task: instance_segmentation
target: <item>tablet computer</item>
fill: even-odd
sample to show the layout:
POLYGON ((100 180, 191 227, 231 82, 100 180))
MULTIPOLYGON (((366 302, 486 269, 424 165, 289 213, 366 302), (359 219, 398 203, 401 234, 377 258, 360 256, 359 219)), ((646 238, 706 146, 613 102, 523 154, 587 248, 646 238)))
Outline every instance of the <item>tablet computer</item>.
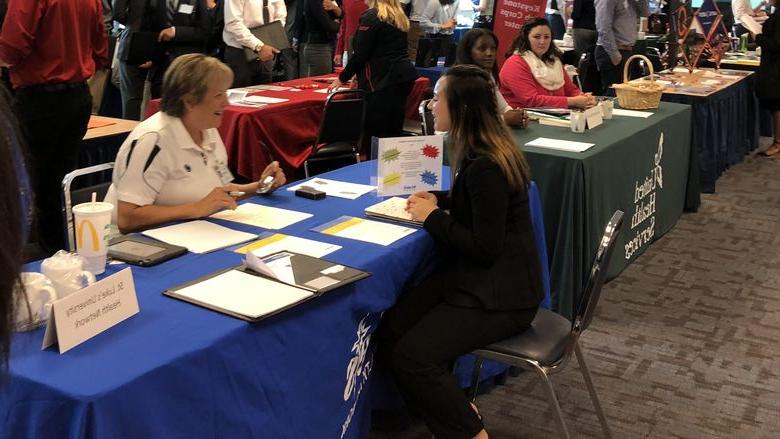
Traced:
POLYGON ((134 234, 121 236, 114 239, 109 243, 108 252, 108 256, 114 259, 126 262, 130 264, 141 266, 152 266, 186 253, 187 249, 184 247, 168 244, 163 242, 146 238, 134 234))

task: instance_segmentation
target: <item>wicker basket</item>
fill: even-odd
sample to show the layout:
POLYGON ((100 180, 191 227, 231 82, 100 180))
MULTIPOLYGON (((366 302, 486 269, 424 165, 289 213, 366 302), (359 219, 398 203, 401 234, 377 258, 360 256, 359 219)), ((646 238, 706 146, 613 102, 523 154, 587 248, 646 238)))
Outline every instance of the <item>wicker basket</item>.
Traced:
POLYGON ((638 110, 653 109, 658 108, 660 103, 661 97, 665 88, 664 86, 655 82, 653 66, 650 60, 646 57, 642 55, 633 55, 626 60, 624 67, 623 83, 613 85, 621 108, 638 110), (632 59, 643 59, 650 69, 650 80, 637 80, 628 82, 628 72, 632 59))

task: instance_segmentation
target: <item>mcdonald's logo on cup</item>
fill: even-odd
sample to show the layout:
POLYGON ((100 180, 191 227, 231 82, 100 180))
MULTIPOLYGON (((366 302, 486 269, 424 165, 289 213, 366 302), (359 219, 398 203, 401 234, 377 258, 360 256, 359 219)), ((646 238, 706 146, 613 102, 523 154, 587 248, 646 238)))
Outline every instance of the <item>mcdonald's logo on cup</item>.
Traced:
POLYGON ((108 248, 108 242, 113 204, 104 202, 90 202, 76 205, 73 209, 76 237, 76 243, 77 253, 86 259, 86 269, 94 274, 102 274, 105 270, 106 259, 108 248))

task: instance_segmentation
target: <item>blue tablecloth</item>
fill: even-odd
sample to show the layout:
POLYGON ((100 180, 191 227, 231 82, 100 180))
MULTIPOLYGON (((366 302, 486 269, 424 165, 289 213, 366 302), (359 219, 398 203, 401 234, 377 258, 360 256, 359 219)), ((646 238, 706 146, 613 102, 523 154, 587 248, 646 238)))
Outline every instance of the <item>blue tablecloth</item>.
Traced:
MULTIPOLYGON (((372 351, 366 348, 384 310, 392 306, 400 292, 430 271, 436 262, 433 240, 422 230, 387 247, 311 232, 311 228, 346 214, 361 216, 364 208, 379 201, 372 193, 354 201, 331 197, 319 202, 296 197, 283 189, 260 201, 267 205, 312 213, 313 217, 282 230, 286 233, 343 246, 325 258, 368 271, 372 276, 254 325, 161 295, 163 290, 240 262, 242 256, 225 250, 201 255, 189 254, 151 268, 132 268, 141 312, 63 355, 52 349, 40 351, 43 329, 15 335, 7 379, 0 394, 0 436, 16 438, 57 438, 246 437, 313 438, 364 437, 370 427, 372 351)), ((367 184, 372 162, 335 171, 330 178, 367 184)), ((230 222, 216 221, 229 227, 258 233, 263 230, 230 222)), ((112 274, 125 266, 110 265, 106 274, 112 274)))
POLYGON ((707 97, 702 97, 674 94, 664 94, 661 100, 691 105, 693 110, 693 132, 692 144, 698 154, 693 158, 697 158, 702 192, 711 193, 715 191, 716 181, 722 173, 732 165, 741 162, 746 154, 758 147, 759 119, 758 102, 754 94, 755 82, 755 73, 736 83, 707 97))

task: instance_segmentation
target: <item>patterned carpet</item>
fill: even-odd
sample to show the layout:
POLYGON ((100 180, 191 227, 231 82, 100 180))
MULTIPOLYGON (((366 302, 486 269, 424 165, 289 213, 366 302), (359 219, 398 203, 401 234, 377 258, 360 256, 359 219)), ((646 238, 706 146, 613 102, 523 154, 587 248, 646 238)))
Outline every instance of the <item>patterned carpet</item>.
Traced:
MULTIPOLYGON (((580 339, 614 438, 780 438, 780 237, 780 160, 751 156, 719 178, 716 194, 704 194, 700 212, 684 214, 676 226, 616 279, 605 286, 594 323, 580 339)), ((492 438, 557 438, 557 431, 547 401, 536 378, 526 372, 476 399, 492 438)), ((601 437, 600 426, 575 360, 565 371, 552 377, 572 437, 601 437)), ((371 438, 429 439, 431 435, 419 421, 403 433, 371 433, 371 438)))

